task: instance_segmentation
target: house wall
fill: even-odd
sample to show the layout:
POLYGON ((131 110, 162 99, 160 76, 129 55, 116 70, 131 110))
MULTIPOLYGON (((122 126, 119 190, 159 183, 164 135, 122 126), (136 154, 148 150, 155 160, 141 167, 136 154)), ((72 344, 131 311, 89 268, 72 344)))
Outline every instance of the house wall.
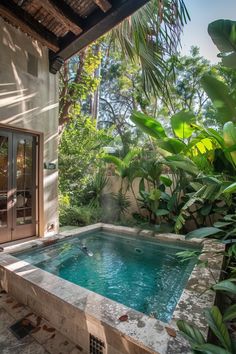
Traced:
POLYGON ((46 234, 50 225, 54 224, 54 229, 53 233, 57 232, 58 227, 57 206, 58 155, 57 146, 58 110, 58 80, 57 76, 49 73, 48 53, 48 49, 44 47, 19 30, 7 24, 4 20, 0 18, 0 123, 9 127, 22 128, 33 131, 43 133, 44 138, 43 145, 43 162, 51 162, 56 164, 56 170, 48 170, 44 169, 43 176, 44 221, 44 234, 46 234), (28 73, 28 67, 29 53, 38 59, 38 76, 28 73))

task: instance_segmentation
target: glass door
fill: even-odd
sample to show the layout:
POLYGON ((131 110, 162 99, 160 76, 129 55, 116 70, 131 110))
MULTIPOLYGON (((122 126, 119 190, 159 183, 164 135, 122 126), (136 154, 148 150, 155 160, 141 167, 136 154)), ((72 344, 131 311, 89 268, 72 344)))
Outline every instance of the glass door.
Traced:
POLYGON ((11 149, 11 145, 12 139, 10 134, 6 132, 0 131, 0 242, 6 242, 11 240, 11 235, 12 221, 10 209, 11 209, 10 196, 11 190, 10 183, 11 167, 10 163, 11 149))
POLYGON ((32 236, 36 234, 36 170, 37 166, 36 161, 36 137, 28 134, 24 134, 13 132, 0 132, 0 144, 1 148, 0 157, 0 242, 10 241, 32 236))
POLYGON ((14 203, 13 212, 13 232, 12 239, 17 239, 34 235, 36 234, 35 199, 36 181, 35 148, 36 144, 35 137, 29 135, 13 134, 13 199, 14 203))

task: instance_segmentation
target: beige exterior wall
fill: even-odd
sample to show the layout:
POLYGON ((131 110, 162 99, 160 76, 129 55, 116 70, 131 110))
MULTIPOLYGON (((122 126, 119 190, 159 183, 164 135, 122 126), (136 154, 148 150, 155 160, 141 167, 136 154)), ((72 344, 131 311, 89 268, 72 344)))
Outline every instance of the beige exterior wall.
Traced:
POLYGON ((43 153, 43 162, 49 162, 56 163, 56 170, 44 170, 43 174, 44 194, 44 232, 46 235, 48 227, 52 224, 55 225, 55 233, 58 228, 57 203, 58 158, 57 145, 58 111, 58 77, 49 73, 48 50, 20 31, 8 24, 0 18, 0 123, 9 127, 22 128, 39 132, 44 134, 43 153), (38 58, 38 76, 33 76, 27 72, 28 53, 38 58))

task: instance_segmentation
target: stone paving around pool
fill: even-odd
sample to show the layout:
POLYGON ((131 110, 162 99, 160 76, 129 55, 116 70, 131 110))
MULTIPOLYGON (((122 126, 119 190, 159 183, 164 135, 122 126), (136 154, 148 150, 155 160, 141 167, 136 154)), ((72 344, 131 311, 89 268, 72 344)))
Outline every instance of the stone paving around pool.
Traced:
POLYGON ((47 321, 33 313, 29 308, 19 303, 3 291, 0 294, 0 353, 3 354, 81 354, 81 350, 67 338, 50 325, 47 321), (26 318, 36 327, 31 334, 19 340, 11 331, 9 328, 14 323, 22 318, 26 318))
POLYGON ((4 342, 0 342, 0 353, 7 354, 11 353, 36 354, 40 353, 63 354, 74 354, 89 353, 91 335, 102 341, 106 348, 104 354, 191 354, 189 343, 177 331, 176 320, 184 319, 200 328, 205 338, 208 334, 208 327, 205 320, 204 309, 213 306, 215 299, 215 293, 208 289, 220 278, 223 261, 224 246, 211 239, 205 240, 202 244, 202 253, 199 259, 203 261, 208 260, 206 269, 196 264, 174 312, 172 319, 168 324, 143 314, 56 276, 34 266, 11 255, 11 253, 39 246, 47 246, 67 237, 76 236, 95 230, 102 230, 136 237, 141 236, 147 240, 169 242, 176 242, 188 244, 203 242, 198 240, 185 241, 184 236, 169 234, 154 234, 148 230, 143 230, 104 224, 96 224, 75 230, 64 232, 59 235, 41 240, 34 240, 23 243, 3 245, 3 251, 0 255, 0 281, 1 287, 17 300, 31 308, 19 304, 5 294, 1 294, 0 303, 0 310, 11 318, 5 324, 1 333, 4 342), (7 328, 18 319, 30 314, 29 318, 33 321, 37 328, 28 338, 21 341, 16 340, 7 328), (120 321, 121 315, 127 315, 128 321, 120 321), (32 310, 36 312, 40 317, 32 314, 32 310), (16 345, 22 345, 18 351, 16 345), (32 351, 30 345, 36 346, 32 351), (65 334, 69 339, 60 333, 65 334))

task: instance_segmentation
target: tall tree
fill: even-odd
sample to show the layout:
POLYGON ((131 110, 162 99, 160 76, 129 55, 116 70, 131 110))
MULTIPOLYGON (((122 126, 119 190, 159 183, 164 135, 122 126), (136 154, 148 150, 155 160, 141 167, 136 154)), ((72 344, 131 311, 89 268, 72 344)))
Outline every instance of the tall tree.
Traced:
MULTIPOLYGON (((176 48, 179 42, 179 37, 182 27, 189 17, 183 0, 151 0, 149 3, 121 24, 108 35, 110 44, 111 45, 119 43, 124 56, 140 66, 142 74, 142 82, 146 93, 152 91, 156 93, 162 91, 165 83, 165 63, 164 56, 170 55, 176 48)), ((66 63, 61 71, 60 111, 59 122, 59 133, 63 132, 64 127, 68 122, 73 114, 73 109, 79 103, 87 95, 95 91, 98 79, 94 75, 99 65, 100 57, 93 45, 83 50, 76 56, 66 63)))

